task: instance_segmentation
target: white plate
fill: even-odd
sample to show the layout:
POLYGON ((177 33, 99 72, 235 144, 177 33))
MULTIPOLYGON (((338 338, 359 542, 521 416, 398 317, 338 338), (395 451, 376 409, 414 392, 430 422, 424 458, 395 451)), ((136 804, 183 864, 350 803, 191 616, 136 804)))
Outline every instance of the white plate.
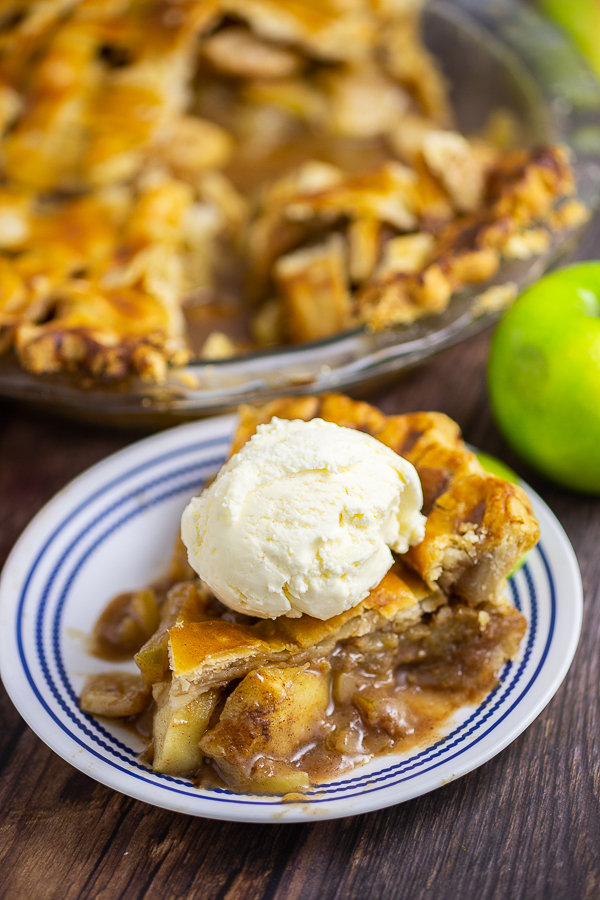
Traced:
POLYGON ((478 706, 459 711, 436 744, 400 755, 384 756, 307 794, 302 803, 283 803, 278 798, 235 794, 225 790, 197 790, 187 780, 154 774, 135 759, 142 747, 126 729, 99 722, 78 709, 77 698, 87 673, 110 670, 111 665, 87 656, 83 640, 108 599, 120 592, 142 586, 165 571, 182 508, 224 460, 236 419, 228 416, 191 423, 159 434, 135 444, 99 463, 59 492, 32 521, 9 556, 0 585, 0 654, 3 682, 18 710, 39 737, 72 765, 114 789, 154 805, 194 815, 249 822, 310 821, 362 813, 402 802, 438 787, 480 766, 516 738, 546 706, 565 676, 577 645, 582 615, 581 579, 574 553, 559 523, 539 497, 528 491, 541 526, 542 540, 508 586, 513 600, 527 618, 528 627, 519 658, 505 666, 498 687, 478 706))

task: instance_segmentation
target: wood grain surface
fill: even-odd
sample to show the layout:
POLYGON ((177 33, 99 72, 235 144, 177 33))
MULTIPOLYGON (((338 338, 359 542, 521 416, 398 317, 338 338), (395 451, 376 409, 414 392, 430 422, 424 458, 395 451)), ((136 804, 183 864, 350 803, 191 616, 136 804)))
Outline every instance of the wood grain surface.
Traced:
MULTIPOLYGON (((358 817, 307 825, 254 826, 203 820, 158 809, 118 794, 78 772, 48 749, 26 726, 0 686, 0 899, 8 900, 170 900, 363 900, 372 898, 421 900, 598 900, 600 894, 600 501, 562 491, 537 477, 511 453, 493 425, 486 394, 485 371, 490 332, 448 350, 383 394, 372 397, 387 413, 436 408, 458 420, 468 441, 506 460, 542 495, 564 525, 579 558, 585 591, 584 628, 575 661, 562 687, 543 713, 510 747, 478 770, 430 794, 396 807, 358 817)), ((66 422, 4 402, 0 407, 0 562, 35 512, 73 476, 140 436, 66 422)), ((599 255, 600 222, 590 232, 580 255, 599 255)))

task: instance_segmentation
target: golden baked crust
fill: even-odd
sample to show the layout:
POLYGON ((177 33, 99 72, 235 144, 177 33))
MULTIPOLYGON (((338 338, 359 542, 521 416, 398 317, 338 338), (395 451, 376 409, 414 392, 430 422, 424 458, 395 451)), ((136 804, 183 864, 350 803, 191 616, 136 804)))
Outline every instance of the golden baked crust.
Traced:
POLYGON ((428 312, 440 312, 446 307, 452 294, 467 284, 485 281, 498 271, 504 249, 514 235, 539 222, 544 222, 554 207, 557 198, 571 195, 574 189, 571 171, 562 148, 552 147, 531 154, 521 153, 501 158, 489 171, 481 201, 471 215, 448 224, 436 237, 434 247, 425 259, 423 267, 416 273, 389 273, 366 284, 359 294, 357 301, 361 314, 374 329, 402 322, 407 323, 428 312))
POLYGON ((0 339, 4 348, 12 342, 23 365, 35 373, 75 371, 101 379, 121 379, 133 371, 152 381, 164 380, 167 364, 183 364, 189 357, 185 339, 181 297, 203 284, 206 274, 202 267, 210 248, 216 256, 218 243, 234 239, 236 229, 227 205, 230 198, 219 196, 220 182, 201 180, 196 188, 162 172, 153 177, 131 186, 109 189, 73 199, 42 200, 24 192, 6 191, 0 198, 0 209, 12 210, 12 234, 2 235, 3 220, 0 214, 0 239, 9 253, 0 259, 0 339))
POLYGON ((409 166, 390 161, 366 175, 348 177, 340 170, 310 164, 272 187, 249 234, 255 290, 259 293, 272 270, 279 295, 288 338, 294 341, 316 339, 339 330, 340 322, 364 323, 374 330, 410 323, 421 316, 443 312, 454 293, 467 285, 486 281, 497 273, 503 256, 525 258, 548 249, 551 229, 557 227, 556 204, 573 194, 575 186, 566 151, 559 146, 500 154, 490 146, 468 141, 456 132, 423 128, 419 147, 407 154, 409 166), (328 258, 330 269, 334 258, 346 258, 345 266, 337 265, 336 278, 314 280, 315 260, 328 258), (306 283, 318 297, 319 315, 300 297, 296 285, 306 283), (293 284, 278 274, 289 269, 295 274, 293 284), (303 318, 297 307, 308 311, 303 318))
POLYGON ((239 450, 260 424, 270 421, 273 416, 285 419, 298 418, 306 420, 317 417, 369 433, 407 459, 415 466, 422 484, 424 499, 423 511, 427 518, 424 541, 410 549, 405 558, 432 589, 439 587, 449 594, 455 594, 472 604, 484 602, 501 603, 506 577, 520 559, 539 539, 539 528, 525 492, 520 488, 484 471, 474 454, 464 445, 457 424, 441 413, 418 412, 388 417, 367 403, 354 401, 344 395, 331 394, 316 398, 283 398, 261 407, 241 406, 239 426, 233 441, 232 452, 239 450))
MULTIPOLYGON (((116 380, 134 373, 157 383, 190 356, 182 307, 187 301, 225 307, 233 295, 242 315, 251 318, 255 345, 320 339, 361 323, 378 330, 443 310, 456 290, 494 274, 502 255, 521 258, 546 250, 551 229, 575 228, 584 212, 582 206, 556 207, 574 189, 567 159, 559 148, 505 154, 481 139, 468 140, 454 130, 445 82, 419 38, 418 4, 378 4, 337 0, 6 0, 0 13, 0 352, 14 346, 21 364, 34 373, 71 372, 98 380, 116 380)), ((251 338, 227 337, 217 330, 207 334, 200 353, 205 359, 231 355, 251 347, 251 338)))

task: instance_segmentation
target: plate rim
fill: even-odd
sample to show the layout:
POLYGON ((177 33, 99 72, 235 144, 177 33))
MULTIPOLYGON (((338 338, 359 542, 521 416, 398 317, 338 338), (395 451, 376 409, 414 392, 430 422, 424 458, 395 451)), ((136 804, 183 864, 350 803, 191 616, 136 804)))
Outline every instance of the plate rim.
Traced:
MULTIPOLYGON (((65 734, 60 741, 46 722, 48 715, 33 682, 28 685, 37 702, 33 714, 19 694, 19 684, 28 675, 23 669, 11 673, 7 661, 11 654, 0 653, 0 674, 10 699, 32 730, 55 752, 72 765, 111 788, 141 801, 166 809, 218 820, 265 823, 321 821, 382 809, 425 794, 470 772, 498 754, 526 729, 552 699, 568 672, 578 644, 583 610, 583 592, 579 568, 574 551, 559 521, 538 494, 522 483, 564 553, 561 563, 572 589, 571 608, 574 614, 564 653, 552 672, 545 672, 542 660, 530 682, 530 686, 538 682, 541 672, 545 673, 545 687, 538 699, 509 727, 501 730, 491 747, 464 748, 452 756, 457 764, 451 777, 440 780, 431 775, 427 786, 403 782, 399 799, 393 785, 386 785, 383 791, 376 791, 376 802, 367 801, 370 792, 338 798, 329 798, 329 802, 343 804, 339 809, 319 809, 321 804, 314 801, 291 803, 279 801, 210 811, 184 808, 180 804, 164 802, 165 797, 153 798, 148 796, 154 786, 150 783, 136 791, 137 779, 130 779, 124 770, 111 779, 106 773, 91 770, 80 757, 81 749, 75 756, 65 744, 76 739, 65 734), (124 788, 120 779, 135 782, 124 788), (347 803, 359 808, 348 810, 347 803)), ((40 550, 52 516, 73 488, 119 482, 137 468, 126 465, 142 459, 147 449, 159 450, 161 444, 175 450, 185 434, 204 437, 227 428, 232 430, 237 415, 231 414, 180 425, 139 440, 99 461, 74 478, 41 508, 24 530, 8 556, 0 580, 0 646, 6 645, 8 630, 14 633, 23 573, 18 572, 23 556, 31 560, 40 550), (28 547, 33 537, 35 554, 30 554, 28 547), (109 474, 120 471, 120 476, 111 481, 109 474), (10 582, 16 578, 19 586, 16 590, 10 582)), ((550 588, 552 592, 552 575, 543 550, 540 545, 543 560, 548 571, 550 588)), ((96 753, 101 764, 107 760, 96 753)), ((380 759, 395 759, 395 754, 380 759)), ((84 752, 91 749, 82 745, 84 752)))

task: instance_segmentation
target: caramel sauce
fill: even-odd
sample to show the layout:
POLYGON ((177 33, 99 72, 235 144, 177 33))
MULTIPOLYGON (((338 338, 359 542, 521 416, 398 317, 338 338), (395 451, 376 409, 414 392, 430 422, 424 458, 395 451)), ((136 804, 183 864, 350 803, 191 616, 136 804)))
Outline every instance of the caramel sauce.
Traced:
POLYGON ((375 170, 393 156, 382 139, 360 139, 318 135, 302 132, 266 151, 258 160, 254 151, 248 152, 244 144, 240 144, 226 172, 236 187, 247 195, 256 191, 256 176, 257 170, 261 172, 260 185, 266 185, 292 172, 309 160, 318 160, 338 167, 351 176, 362 175, 375 170))
MULTIPOLYGON (((417 683, 406 683, 407 670, 399 669, 389 684, 379 684, 376 689, 382 708, 388 707, 389 719, 385 727, 367 724, 353 703, 335 703, 331 713, 323 724, 323 735, 297 753, 293 763, 308 773, 311 783, 317 785, 341 775, 376 757, 394 753, 403 753, 415 747, 431 745, 441 736, 445 723, 456 711, 467 704, 475 704, 485 696, 492 685, 468 691, 422 687, 417 683)), ((371 691, 375 686, 366 682, 371 691)))
MULTIPOLYGON (((480 702, 493 687, 493 683, 467 691, 438 689, 402 684, 404 672, 397 672, 394 687, 380 695, 405 708, 395 736, 384 728, 371 727, 366 724, 352 703, 341 704, 333 703, 331 712, 322 721, 319 735, 297 749, 289 763, 291 767, 308 774, 311 783, 314 787, 339 777, 377 757, 406 752, 414 748, 430 746, 443 736, 445 726, 452 715, 466 705, 474 705, 480 702)), ((192 781, 197 788, 209 789, 222 788, 236 790, 236 786, 223 773, 212 759, 206 758, 192 781)))
MULTIPOLYGON (((462 691, 441 692, 425 688, 409 687, 391 694, 394 700, 400 699, 406 709, 406 730, 394 738, 386 730, 367 727, 352 704, 335 704, 333 711, 322 723, 322 736, 298 748, 292 760, 285 760, 296 770, 307 773, 314 787, 345 774, 377 757, 406 752, 416 747, 429 747, 442 737, 447 720, 467 703, 475 704, 481 701, 489 691, 483 688, 466 698, 462 691), (345 741, 348 746, 343 753, 329 740, 334 733, 339 746, 345 741)), ((195 787, 207 789, 223 788, 236 790, 236 785, 227 779, 213 760, 206 758, 200 770, 192 780, 195 787)))
POLYGON ((186 326, 186 335, 189 346, 194 356, 200 355, 203 346, 210 334, 216 331, 224 334, 234 343, 239 353, 247 352, 257 348, 250 333, 251 311, 245 301, 242 287, 236 292, 211 293, 190 298, 183 307, 186 326))

